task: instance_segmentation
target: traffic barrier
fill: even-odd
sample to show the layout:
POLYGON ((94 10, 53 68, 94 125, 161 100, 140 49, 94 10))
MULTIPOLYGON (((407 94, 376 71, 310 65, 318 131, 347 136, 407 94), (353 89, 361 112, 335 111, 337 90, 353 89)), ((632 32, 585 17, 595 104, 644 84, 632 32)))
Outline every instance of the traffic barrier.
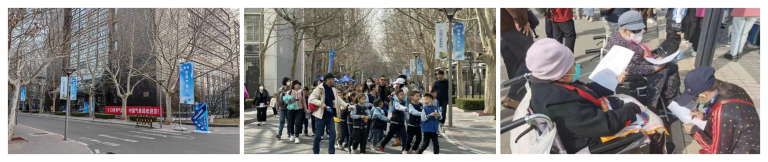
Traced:
POLYGON ((153 121, 154 123, 156 118, 149 116, 137 116, 135 120, 136 122, 136 127, 145 126, 149 127, 150 128, 154 128, 153 125, 153 121))

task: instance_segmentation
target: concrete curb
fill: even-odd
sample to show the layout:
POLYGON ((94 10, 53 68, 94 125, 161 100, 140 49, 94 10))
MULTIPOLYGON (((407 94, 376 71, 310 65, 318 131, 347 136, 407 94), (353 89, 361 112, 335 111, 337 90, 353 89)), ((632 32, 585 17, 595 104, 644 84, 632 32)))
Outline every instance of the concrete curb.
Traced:
MULTIPOLYGON (((457 140, 453 137, 453 133, 448 129, 446 129, 444 128, 445 131, 444 136, 447 141, 452 144, 460 146, 460 149, 464 148, 474 153, 479 154, 489 154, 487 152, 475 149, 466 145, 465 145, 457 140)), ((495 153, 496 152, 492 153, 495 154, 495 153)))

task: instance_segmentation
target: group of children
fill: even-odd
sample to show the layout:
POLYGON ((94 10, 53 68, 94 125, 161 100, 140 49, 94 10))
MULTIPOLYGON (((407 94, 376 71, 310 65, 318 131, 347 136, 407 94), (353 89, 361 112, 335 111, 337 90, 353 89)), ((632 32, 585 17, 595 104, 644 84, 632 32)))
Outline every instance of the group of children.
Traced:
POLYGON ((437 133, 439 125, 438 120, 442 118, 439 107, 431 94, 423 94, 425 105, 419 102, 422 96, 420 92, 413 92, 407 101, 411 102, 406 104, 405 93, 402 89, 397 89, 393 104, 394 109, 389 117, 387 111, 383 109, 385 103, 373 93, 366 94, 359 91, 351 91, 345 94, 340 91, 343 100, 351 105, 346 108, 342 108, 339 117, 340 137, 336 144, 338 149, 343 150, 347 149, 349 153, 354 154, 365 153, 367 141, 371 139, 372 145, 371 150, 377 150, 384 151, 384 147, 395 134, 399 135, 400 140, 406 142, 402 146, 403 154, 421 154, 432 142, 434 154, 439 154, 439 146, 437 138, 437 133), (423 138, 424 143, 419 146, 423 138), (387 136, 383 133, 387 130, 387 136))

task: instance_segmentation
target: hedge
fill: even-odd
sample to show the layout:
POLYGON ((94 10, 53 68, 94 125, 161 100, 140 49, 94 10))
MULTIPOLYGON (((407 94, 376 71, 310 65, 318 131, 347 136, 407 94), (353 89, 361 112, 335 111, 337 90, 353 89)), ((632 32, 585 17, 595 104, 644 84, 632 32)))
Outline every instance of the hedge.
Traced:
POLYGON ((255 99, 245 99, 244 106, 245 104, 245 108, 252 108, 253 106, 252 107, 254 100, 255 99))
POLYGON ((22 113, 29 113, 31 111, 27 110, 22 110, 22 113))
POLYGON ((228 100, 229 112, 228 117, 231 118, 239 118, 240 116, 240 98, 236 97, 230 97, 228 100))
MULTIPOLYGON (((475 95, 474 99, 484 99, 484 95, 475 95)), ((457 96, 453 95, 455 96, 451 96, 452 98, 453 103, 457 103, 457 96)), ((466 95, 464 96, 468 99, 472 97, 472 95, 466 95)))
POLYGON ((37 110, 32 110, 31 113, 39 113, 39 111, 37 110))
POLYGON ((57 111, 53 113, 55 114, 53 115, 66 115, 66 112, 59 111, 57 111))
POLYGON ((139 116, 129 116, 129 119, 132 121, 136 121, 138 119, 151 119, 153 123, 154 122, 159 120, 158 119, 157 117, 139 116))
POLYGON ((98 114, 94 114, 95 119, 96 118, 105 119, 115 119, 115 115, 113 114, 106 114, 96 113, 98 114))
POLYGON ((464 110, 484 110, 484 99, 480 99, 464 98, 460 98, 456 100, 457 107, 464 110))
POLYGON ((70 113, 70 116, 81 117, 85 117, 89 115, 89 113, 70 113))

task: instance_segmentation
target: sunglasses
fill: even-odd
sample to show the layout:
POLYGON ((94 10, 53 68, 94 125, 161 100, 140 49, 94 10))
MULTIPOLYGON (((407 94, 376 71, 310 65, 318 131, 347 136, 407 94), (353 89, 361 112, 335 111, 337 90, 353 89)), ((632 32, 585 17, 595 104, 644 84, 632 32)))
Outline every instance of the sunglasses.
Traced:
POLYGON ((642 29, 638 30, 627 30, 635 34, 641 33, 642 31, 642 29))

